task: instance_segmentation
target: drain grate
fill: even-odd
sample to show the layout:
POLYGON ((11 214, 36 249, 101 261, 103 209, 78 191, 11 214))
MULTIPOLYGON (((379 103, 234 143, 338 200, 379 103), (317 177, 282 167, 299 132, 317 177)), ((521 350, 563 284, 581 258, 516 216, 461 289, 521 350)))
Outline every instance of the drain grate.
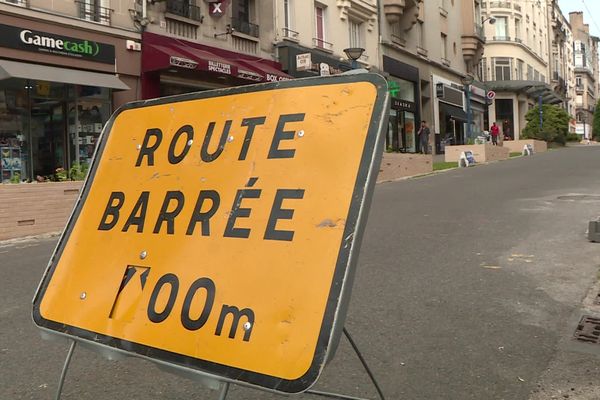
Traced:
POLYGON ((574 333, 574 338, 579 341, 589 343, 600 344, 600 318, 588 316, 583 316, 578 325, 574 333))

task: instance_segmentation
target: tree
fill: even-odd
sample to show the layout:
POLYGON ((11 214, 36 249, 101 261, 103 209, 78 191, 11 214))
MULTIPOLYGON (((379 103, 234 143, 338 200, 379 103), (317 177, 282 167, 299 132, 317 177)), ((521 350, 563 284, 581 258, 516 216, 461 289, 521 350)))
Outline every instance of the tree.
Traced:
POLYGON ((595 140, 600 140, 600 100, 599 100, 596 105, 596 106, 593 118, 592 133, 592 138, 595 140))
POLYGON ((568 125, 571 117, 565 110, 557 106, 546 104, 542 104, 543 120, 543 125, 540 130, 539 121, 539 105, 529 110, 525 117, 527 124, 525 128, 521 133, 521 137, 527 139, 535 139, 564 144, 568 133, 568 125))

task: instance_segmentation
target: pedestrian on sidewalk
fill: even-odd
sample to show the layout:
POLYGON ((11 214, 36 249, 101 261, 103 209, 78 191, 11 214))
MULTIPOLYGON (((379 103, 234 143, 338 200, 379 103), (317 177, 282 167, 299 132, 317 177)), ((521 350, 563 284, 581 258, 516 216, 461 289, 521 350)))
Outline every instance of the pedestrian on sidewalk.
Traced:
POLYGON ((499 127, 496 123, 497 122, 493 122, 492 126, 490 128, 490 132, 492 139, 492 145, 498 145, 499 127))
POLYGON ((425 122, 424 119, 421 123, 421 127, 418 131, 418 135, 419 139, 421 153, 424 154, 428 154, 429 140, 430 130, 427 126, 426 120, 425 122))

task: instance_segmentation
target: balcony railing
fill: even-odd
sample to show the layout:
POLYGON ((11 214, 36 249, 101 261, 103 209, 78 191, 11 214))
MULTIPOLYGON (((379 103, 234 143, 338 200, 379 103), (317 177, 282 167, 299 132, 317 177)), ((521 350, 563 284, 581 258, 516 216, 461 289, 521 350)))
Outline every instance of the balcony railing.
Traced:
POLYGON ((333 44, 326 41, 322 39, 318 38, 313 38, 313 46, 324 50, 331 51, 333 50, 333 44))
POLYGON ((238 32, 251 36, 258 38, 259 36, 259 25, 251 23, 247 21, 240 20, 239 18, 232 18, 232 27, 238 32))
POLYGON ((299 33, 288 28, 282 28, 282 33, 284 38, 286 38, 294 40, 298 40, 299 38, 299 33))
POLYGON ((511 41, 511 38, 508 36, 493 36, 493 41, 511 41))
POLYGON ((516 4, 513 5, 513 6, 515 10, 521 12, 522 9, 520 5, 516 4))
POLYGON ((511 5, 511 3, 506 1, 491 1, 490 4, 490 8, 512 8, 511 5))
POLYGON ((106 7, 102 7, 95 3, 87 3, 83 1, 76 0, 75 2, 78 7, 78 12, 79 18, 89 21, 99 22, 100 24, 110 25, 112 9, 106 7))
POLYGON ((200 7, 193 5, 189 4, 185 1, 180 1, 172 0, 166 2, 167 6, 167 12, 176 15, 197 21, 202 21, 202 17, 200 11, 200 7))

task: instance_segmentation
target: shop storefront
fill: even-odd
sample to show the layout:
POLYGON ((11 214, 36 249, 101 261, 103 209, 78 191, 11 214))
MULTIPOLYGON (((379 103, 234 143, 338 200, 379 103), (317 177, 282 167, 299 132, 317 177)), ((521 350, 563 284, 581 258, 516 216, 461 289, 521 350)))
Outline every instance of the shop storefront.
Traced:
POLYGON ((292 78, 282 71, 279 63, 244 54, 161 35, 145 32, 142 37, 142 98, 146 99, 205 90, 265 82, 274 82, 292 78))
POLYGON ((383 55, 383 70, 390 75, 387 77, 391 98, 391 103, 388 132, 386 138, 386 148, 391 151, 397 151, 411 153, 419 152, 420 150, 417 138, 417 131, 415 127, 419 125, 420 115, 418 104, 415 100, 419 98, 419 69, 391 58, 383 55))
POLYGON ((460 145, 465 144, 465 125, 467 122, 467 115, 463 108, 463 100, 464 94, 459 85, 434 75, 433 80, 435 87, 436 107, 437 111, 436 118, 436 125, 439 126, 439 131, 436 131, 435 139, 436 153, 441 154, 445 153, 445 146, 452 145, 460 145))
POLYGON ((471 132, 472 137, 476 138, 477 137, 483 136, 483 131, 489 130, 485 122, 487 109, 488 105, 487 104, 486 90, 481 83, 475 83, 469 86, 471 91, 470 96, 470 107, 472 119, 471 132), (482 87, 475 86, 480 84, 482 87))
POLYGON ((48 24, 41 21, 22 21, 18 18, 4 15, 0 17, 0 171, 2 182, 12 182, 56 179, 59 173, 62 177, 72 168, 85 169, 90 161, 103 126, 117 106, 136 99, 135 88, 139 71, 139 55, 126 53, 125 40, 98 33, 85 32, 68 27, 48 24), (116 60, 120 57, 126 66, 116 74, 116 60))

